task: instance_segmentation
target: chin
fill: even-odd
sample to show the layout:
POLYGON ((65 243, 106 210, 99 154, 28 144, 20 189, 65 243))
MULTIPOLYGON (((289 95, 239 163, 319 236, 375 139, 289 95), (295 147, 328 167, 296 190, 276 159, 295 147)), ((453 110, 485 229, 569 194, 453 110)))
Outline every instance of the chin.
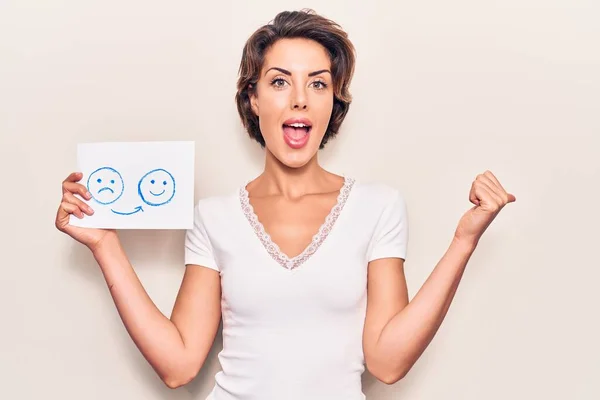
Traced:
MULTIPOLYGON (((273 146, 269 146, 267 141, 267 149, 278 162, 287 167, 295 169, 304 167, 314 159, 318 151, 318 143, 314 143, 311 141, 301 148, 292 148, 282 141, 273 146)), ((317 139, 316 137, 311 139, 317 139)))
POLYGON ((313 160, 318 152, 323 135, 315 135, 309 134, 304 142, 305 143, 295 143, 284 137, 278 138, 270 138, 273 140, 266 140, 266 146, 269 152, 282 164, 289 168, 293 168, 295 169, 304 167, 313 160))
POLYGON ((312 152, 308 149, 304 149, 303 151, 285 149, 273 155, 284 165, 289 168, 295 168, 293 169, 301 168, 308 164, 315 156, 316 152, 312 152))

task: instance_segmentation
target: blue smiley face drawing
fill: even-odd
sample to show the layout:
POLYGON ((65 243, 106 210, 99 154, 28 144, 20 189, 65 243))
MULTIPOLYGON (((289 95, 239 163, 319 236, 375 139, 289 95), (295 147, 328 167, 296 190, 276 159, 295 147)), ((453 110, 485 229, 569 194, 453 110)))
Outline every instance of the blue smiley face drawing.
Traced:
POLYGON ((160 206, 169 203, 175 195, 176 186, 174 177, 166 169, 155 169, 143 175, 138 184, 138 194, 145 203, 151 206, 160 206))
POLYGON ((113 168, 109 167, 100 167, 89 175, 87 182, 87 188, 95 201, 103 205, 107 205, 115 202, 121 197, 124 191, 124 183, 121 174, 113 168))

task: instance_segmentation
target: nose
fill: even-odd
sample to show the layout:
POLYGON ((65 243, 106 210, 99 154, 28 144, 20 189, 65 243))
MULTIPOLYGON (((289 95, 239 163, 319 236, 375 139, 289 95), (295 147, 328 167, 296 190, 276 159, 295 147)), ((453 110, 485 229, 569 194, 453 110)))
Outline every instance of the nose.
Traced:
POLYGON ((299 89, 295 88, 292 94, 291 103, 291 108, 294 110, 306 110, 308 107, 307 101, 307 97, 305 91, 301 88, 299 89))

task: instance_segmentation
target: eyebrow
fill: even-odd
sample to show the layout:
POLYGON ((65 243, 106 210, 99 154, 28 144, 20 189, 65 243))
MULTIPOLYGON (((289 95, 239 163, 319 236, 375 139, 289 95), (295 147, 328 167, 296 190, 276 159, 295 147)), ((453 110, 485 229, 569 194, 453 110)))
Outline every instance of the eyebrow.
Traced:
MULTIPOLYGON (((270 70, 276 70, 286 75, 291 76, 292 74, 291 72, 285 69, 277 67, 272 67, 265 72, 265 76, 270 70)), ((321 69, 323 70, 319 70, 312 72, 311 71, 307 76, 312 77, 322 73, 326 72, 331 74, 331 72, 327 69, 321 69)))

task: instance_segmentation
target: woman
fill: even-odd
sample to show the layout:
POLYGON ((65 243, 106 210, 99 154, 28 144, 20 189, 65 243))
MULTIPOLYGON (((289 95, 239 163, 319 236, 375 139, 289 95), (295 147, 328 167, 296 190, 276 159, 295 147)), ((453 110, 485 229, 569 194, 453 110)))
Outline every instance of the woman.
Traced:
POLYGON ((210 399, 365 399, 360 386, 364 365, 378 379, 390 385, 405 375, 431 341, 446 314, 465 267, 483 232, 504 205, 515 200, 489 171, 476 177, 469 198, 476 205, 463 216, 448 250, 410 304, 403 271, 408 238, 406 205, 400 192, 385 185, 358 183, 353 179, 328 172, 319 165, 317 153, 337 132, 350 106, 349 86, 354 68, 354 49, 343 30, 335 23, 309 11, 279 13, 271 24, 262 27, 249 38, 243 52, 236 98, 239 114, 250 136, 265 148, 265 172, 230 195, 201 199, 196 208, 194 228, 187 232, 185 243, 186 270, 170 320, 159 311, 145 291, 128 260, 114 231, 76 228, 68 224, 70 213, 82 218, 94 212, 74 194, 90 199, 78 173, 71 174, 63 183, 63 200, 57 212, 56 227, 90 248, 103 273, 119 313, 133 341, 164 382, 173 389, 193 380, 204 362, 223 317, 223 350, 219 355, 222 371, 218 373, 210 399))

